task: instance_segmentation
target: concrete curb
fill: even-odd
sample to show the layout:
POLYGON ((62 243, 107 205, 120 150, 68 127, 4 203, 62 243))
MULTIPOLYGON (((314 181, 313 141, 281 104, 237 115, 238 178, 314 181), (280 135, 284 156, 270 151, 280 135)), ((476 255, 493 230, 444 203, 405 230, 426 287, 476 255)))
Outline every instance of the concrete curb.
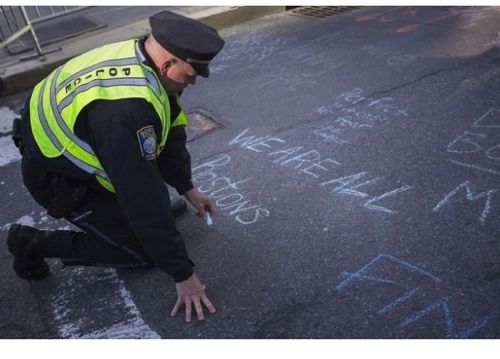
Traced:
MULTIPOLYGON (((54 69, 68 60, 88 50, 105 44, 142 36, 148 34, 150 29, 148 19, 137 22, 103 32, 93 36, 73 39, 62 44, 62 50, 46 55, 46 61, 35 59, 27 61, 10 63, 0 70, 0 96, 5 96, 28 90, 49 74, 54 69)), ((209 25, 219 30, 264 16, 284 11, 286 6, 244 6, 242 7, 215 7, 195 12, 187 13, 180 10, 174 10, 183 15, 191 17, 209 25)))

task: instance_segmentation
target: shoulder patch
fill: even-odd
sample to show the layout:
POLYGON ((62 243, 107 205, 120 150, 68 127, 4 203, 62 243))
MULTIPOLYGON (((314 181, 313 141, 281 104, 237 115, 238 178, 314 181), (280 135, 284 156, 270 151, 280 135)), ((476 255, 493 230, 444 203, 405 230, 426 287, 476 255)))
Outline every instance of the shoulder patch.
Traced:
POLYGON ((143 157, 147 160, 152 160, 156 159, 156 151, 157 139, 156 134, 152 125, 144 127, 137 131, 137 135, 141 152, 143 157))

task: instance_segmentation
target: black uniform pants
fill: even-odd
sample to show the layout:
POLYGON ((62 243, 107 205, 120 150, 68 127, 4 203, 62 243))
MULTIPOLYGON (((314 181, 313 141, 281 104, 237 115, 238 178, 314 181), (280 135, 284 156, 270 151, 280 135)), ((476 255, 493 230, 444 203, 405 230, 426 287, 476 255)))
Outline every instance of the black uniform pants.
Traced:
MULTIPOLYGON (((68 213, 62 214, 64 218, 82 230, 83 232, 67 230, 45 231, 42 248, 44 257, 62 259, 66 265, 83 265, 122 268, 138 268, 151 266, 152 262, 135 236, 117 202, 116 197, 87 186, 85 194, 68 213)), ((37 203, 47 209, 53 202, 59 188, 54 188, 55 179, 58 175, 49 173, 25 150, 22 160, 22 172, 25 185, 37 203)), ((75 180, 65 179, 72 185, 83 184, 75 180)))

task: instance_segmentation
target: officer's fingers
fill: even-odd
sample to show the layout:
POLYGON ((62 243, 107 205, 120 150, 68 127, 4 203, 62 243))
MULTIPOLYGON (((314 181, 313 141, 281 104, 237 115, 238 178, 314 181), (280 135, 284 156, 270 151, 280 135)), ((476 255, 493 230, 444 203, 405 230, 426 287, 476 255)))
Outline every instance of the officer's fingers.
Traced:
POLYGON ((198 210, 199 210, 199 215, 201 219, 206 219, 206 215, 205 208, 202 204, 202 206, 200 206, 198 210))
POLYGON ((191 322, 191 318, 192 306, 191 300, 188 298, 186 298, 184 304, 185 302, 185 320, 187 323, 191 322))
POLYGON ((199 321, 204 320, 204 316, 202 306, 198 297, 195 297, 193 300, 195 308, 197 315, 197 317, 199 321))
POLYGON ((207 210, 209 211, 211 215, 215 215, 216 209, 214 201, 211 197, 207 196, 206 198, 205 196, 205 210, 207 210))
POLYGON ((201 299, 202 301, 208 309, 211 314, 212 312, 212 314, 216 312, 216 308, 214 306, 208 298, 204 292, 201 295, 201 299))
POLYGON ((217 210, 213 199, 210 199, 209 206, 211 214, 215 216, 217 212, 217 210))
POLYGON ((176 316, 177 313, 179 309, 182 302, 181 302, 180 298, 178 298, 176 303, 172 311, 171 310, 171 315, 172 317, 176 316))

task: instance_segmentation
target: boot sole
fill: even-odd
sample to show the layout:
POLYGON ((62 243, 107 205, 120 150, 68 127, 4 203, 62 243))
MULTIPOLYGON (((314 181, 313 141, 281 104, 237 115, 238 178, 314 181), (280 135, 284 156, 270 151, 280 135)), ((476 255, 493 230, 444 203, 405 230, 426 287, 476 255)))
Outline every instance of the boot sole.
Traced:
POLYGON ((13 268, 18 277, 28 281, 37 281, 45 279, 50 273, 50 268, 46 262, 42 260, 41 264, 36 267, 32 268, 27 268, 23 266, 19 266, 18 261, 14 260, 13 268))
POLYGON ((25 280, 32 281, 36 281, 45 279, 50 273, 50 268, 47 263, 43 259, 38 265, 31 267, 21 263, 26 261, 24 256, 16 256, 14 252, 17 252, 19 248, 15 248, 16 246, 14 242, 14 234, 18 228, 22 226, 19 224, 13 224, 10 228, 8 232, 7 242, 7 246, 9 251, 14 257, 13 268, 17 276, 25 280))

